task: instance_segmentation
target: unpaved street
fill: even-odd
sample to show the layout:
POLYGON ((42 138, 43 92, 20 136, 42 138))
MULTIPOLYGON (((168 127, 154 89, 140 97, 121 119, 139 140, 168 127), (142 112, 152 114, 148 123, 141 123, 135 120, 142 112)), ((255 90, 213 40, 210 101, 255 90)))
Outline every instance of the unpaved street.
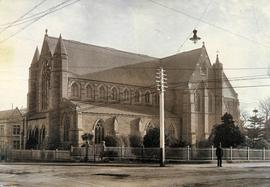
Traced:
POLYGON ((240 164, 224 164, 224 167, 218 168, 213 164, 167 165, 167 167, 161 168, 156 165, 129 165, 125 164, 119 165, 100 165, 96 166, 90 165, 87 166, 70 164, 23 164, 25 165, 19 164, 0 164, 0 187, 70 187, 82 187, 91 186, 95 187, 110 186, 126 186, 137 187, 150 186, 172 186, 195 187, 229 187, 234 186, 238 187, 243 186, 261 186, 270 187, 270 163, 242 163, 240 164))

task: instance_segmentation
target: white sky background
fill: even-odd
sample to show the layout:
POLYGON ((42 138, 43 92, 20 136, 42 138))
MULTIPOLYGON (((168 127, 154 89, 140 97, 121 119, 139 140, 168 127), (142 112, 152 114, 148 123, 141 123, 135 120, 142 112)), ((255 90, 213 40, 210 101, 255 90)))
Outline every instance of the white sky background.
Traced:
MULTIPOLYGON (((215 62, 216 51, 219 50, 219 58, 223 64, 227 78, 250 76, 257 75, 255 79, 236 81, 231 81, 233 86, 241 86, 270 85, 270 79, 267 75, 267 69, 270 64, 270 4, 268 0, 222 0, 133 0, 83 0, 46 16, 34 23, 6 41, 2 41, 26 25, 24 24, 9 28, 2 33, 3 24, 14 21, 43 0, 0 0, 0 110, 11 108, 12 104, 19 107, 26 107, 28 84, 28 71, 36 46, 41 47, 45 29, 48 28, 48 35, 58 37, 61 32, 63 38, 143 54, 156 57, 163 57, 175 54, 183 43, 180 52, 201 47, 204 40, 212 64, 215 62), (195 27, 195 25, 202 40, 195 45, 190 40, 184 42, 195 27), (159 4, 172 8, 171 9, 160 6, 159 4)), ((241 109, 250 111, 256 107, 259 100, 270 96, 270 86, 264 87, 235 88, 239 96, 241 109)), ((47 9, 66 0, 48 0, 31 12, 28 16, 47 9)))

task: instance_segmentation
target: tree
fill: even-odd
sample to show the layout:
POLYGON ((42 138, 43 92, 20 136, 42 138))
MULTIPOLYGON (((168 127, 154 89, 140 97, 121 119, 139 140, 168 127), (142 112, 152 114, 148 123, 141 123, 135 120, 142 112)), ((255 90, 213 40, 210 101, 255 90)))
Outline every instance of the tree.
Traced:
POLYGON ((250 140, 250 144, 249 146, 253 148, 257 148, 257 144, 259 144, 264 138, 264 130, 263 121, 264 121, 263 117, 258 117, 257 112, 258 114, 258 110, 254 109, 253 112, 254 112, 254 116, 252 116, 247 120, 250 122, 247 126, 246 128, 247 130, 247 135, 250 140))
POLYGON ((107 147, 115 147, 119 144, 118 143, 117 137, 108 135, 104 138, 105 144, 107 147))
MULTIPOLYGON (((160 145, 160 129, 156 127, 148 130, 147 134, 144 136, 143 141, 143 145, 146 147, 159 147, 160 145)), ((178 140, 171 136, 165 133, 165 145, 171 147, 175 147, 179 145, 180 146, 186 142, 184 142, 178 141, 178 140)))
POLYGON ((261 112, 261 114, 263 117, 265 122, 269 120, 270 120, 270 97, 268 97, 259 101, 259 108, 261 112))
POLYGON ((233 118, 231 114, 226 113, 221 117, 222 123, 214 126, 210 135, 209 140, 211 142, 216 146, 217 146, 221 143, 222 146, 225 147, 235 147, 239 145, 244 142, 244 137, 239 128, 239 127, 234 124, 233 118))
POLYGON ((132 147, 142 147, 143 145, 142 137, 138 135, 131 135, 129 138, 131 148, 132 147))
POLYGON ((151 128, 151 130, 150 128, 145 136, 144 135, 143 141, 143 145, 146 147, 159 147, 160 145, 160 132, 159 128, 151 128))

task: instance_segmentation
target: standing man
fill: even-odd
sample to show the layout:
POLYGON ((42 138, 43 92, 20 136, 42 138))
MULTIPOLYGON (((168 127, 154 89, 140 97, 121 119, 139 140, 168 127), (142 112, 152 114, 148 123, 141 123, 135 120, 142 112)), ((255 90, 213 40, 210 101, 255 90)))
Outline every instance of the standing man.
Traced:
POLYGON ((217 162, 217 166, 220 167, 222 167, 222 161, 223 151, 221 147, 221 142, 220 144, 216 149, 217 162))

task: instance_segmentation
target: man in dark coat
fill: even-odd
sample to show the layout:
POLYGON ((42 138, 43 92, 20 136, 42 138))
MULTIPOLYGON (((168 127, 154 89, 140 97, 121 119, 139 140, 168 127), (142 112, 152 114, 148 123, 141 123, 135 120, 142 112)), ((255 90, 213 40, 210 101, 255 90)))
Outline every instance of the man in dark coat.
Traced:
POLYGON ((219 145, 216 149, 217 164, 218 167, 222 167, 222 161, 223 151, 221 147, 221 145, 219 145))

